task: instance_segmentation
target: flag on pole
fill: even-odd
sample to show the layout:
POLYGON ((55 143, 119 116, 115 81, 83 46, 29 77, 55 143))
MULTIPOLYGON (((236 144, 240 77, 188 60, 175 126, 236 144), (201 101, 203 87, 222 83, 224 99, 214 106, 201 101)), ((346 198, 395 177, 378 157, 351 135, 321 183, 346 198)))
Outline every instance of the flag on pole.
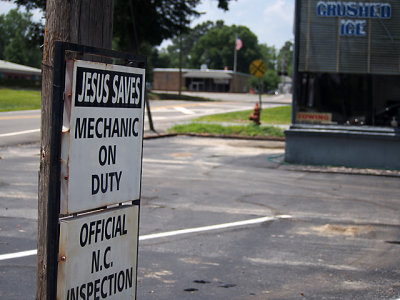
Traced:
POLYGON ((234 52, 234 71, 236 74, 237 68, 237 51, 241 49, 243 45, 242 41, 241 40, 236 33, 235 49, 234 52))
POLYGON ((240 50, 242 48, 243 44, 241 40, 237 35, 236 38, 236 50, 240 50))

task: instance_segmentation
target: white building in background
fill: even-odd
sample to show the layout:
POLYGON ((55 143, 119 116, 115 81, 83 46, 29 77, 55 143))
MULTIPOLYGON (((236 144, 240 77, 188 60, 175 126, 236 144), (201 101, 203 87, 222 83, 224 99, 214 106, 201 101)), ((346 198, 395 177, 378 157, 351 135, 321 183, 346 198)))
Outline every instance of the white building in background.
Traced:
POLYGON ((41 75, 41 69, 31 67, 14 63, 2 60, 0 60, 0 78, 15 79, 38 80, 40 79, 41 75))
POLYGON ((292 93, 292 78, 288 76, 282 76, 281 79, 281 83, 279 83, 278 88, 281 94, 286 94, 292 93))

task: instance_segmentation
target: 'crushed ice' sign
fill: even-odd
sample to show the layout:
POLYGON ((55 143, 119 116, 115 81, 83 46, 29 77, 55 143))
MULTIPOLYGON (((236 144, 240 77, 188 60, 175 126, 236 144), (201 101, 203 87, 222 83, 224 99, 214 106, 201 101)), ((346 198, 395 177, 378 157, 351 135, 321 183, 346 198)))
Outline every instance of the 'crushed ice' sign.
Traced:
POLYGON ((367 35, 366 31, 367 25, 366 19, 390 19, 392 15, 392 8, 390 3, 383 3, 357 2, 353 1, 349 2, 335 1, 318 1, 316 8, 316 14, 320 17, 333 17, 344 18, 340 20, 340 36, 348 36, 363 37, 367 35))

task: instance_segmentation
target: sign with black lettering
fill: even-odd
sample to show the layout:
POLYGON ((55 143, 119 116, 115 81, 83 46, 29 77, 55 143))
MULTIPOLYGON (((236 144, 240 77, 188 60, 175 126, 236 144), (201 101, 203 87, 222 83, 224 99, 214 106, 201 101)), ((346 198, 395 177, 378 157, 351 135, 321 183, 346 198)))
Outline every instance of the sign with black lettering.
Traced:
POLYGON ((140 190, 144 107, 145 79, 145 69, 83 61, 73 61, 72 74, 72 90, 70 95, 66 97, 65 104, 63 135, 62 139, 61 196, 60 214, 68 214, 84 211, 118 203, 139 199, 140 190))
POLYGON ((57 299, 64 300, 93 299, 136 299, 136 285, 138 225, 138 206, 128 206, 82 217, 60 220, 60 238, 58 264, 57 299))

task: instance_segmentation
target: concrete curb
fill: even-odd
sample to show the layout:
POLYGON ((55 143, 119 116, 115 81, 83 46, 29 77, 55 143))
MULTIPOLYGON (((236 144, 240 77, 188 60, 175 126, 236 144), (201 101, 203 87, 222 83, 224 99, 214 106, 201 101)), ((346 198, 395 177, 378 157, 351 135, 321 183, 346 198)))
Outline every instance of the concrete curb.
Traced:
MULTIPOLYGON (((273 163, 277 169, 289 171, 295 171, 317 173, 327 173, 353 175, 357 175, 380 176, 400 178, 400 170, 365 169, 353 168, 338 166, 323 166, 303 165, 291 164, 284 162, 284 154, 269 156, 269 162, 273 163)), ((144 139, 152 139, 169 137, 184 136, 210 138, 229 139, 251 140, 266 141, 272 141, 285 142, 285 137, 258 137, 244 136, 228 135, 196 134, 159 133, 149 133, 144 135, 144 139)))
POLYGON ((173 137, 178 135, 179 134, 171 133, 161 133, 154 132, 150 133, 145 133, 143 139, 153 139, 169 137, 173 137))
POLYGON ((400 170, 369 169, 353 168, 341 166, 322 166, 306 165, 292 164, 284 162, 284 154, 279 155, 270 156, 269 161, 276 164, 277 168, 281 170, 292 171, 297 171, 315 173, 339 174, 348 175, 359 175, 378 176, 393 177, 400 178, 400 170))
POLYGON ((181 136, 201 137, 210 138, 232 139, 256 140, 260 140, 281 141, 285 141, 285 137, 261 136, 253 136, 255 137, 250 136, 230 135, 219 135, 204 133, 205 134, 193 133, 159 133, 155 132, 153 133, 149 133, 144 135, 144 139, 151 139, 168 137, 181 136))
POLYGON ((265 136, 267 137, 259 136, 253 136, 255 137, 250 136, 230 135, 224 135, 206 134, 208 133, 201 134, 191 133, 188 133, 184 134, 177 134, 179 135, 188 136, 199 137, 214 138, 231 139, 235 139, 254 140, 262 140, 281 141, 285 141, 285 137, 279 137, 265 136))

